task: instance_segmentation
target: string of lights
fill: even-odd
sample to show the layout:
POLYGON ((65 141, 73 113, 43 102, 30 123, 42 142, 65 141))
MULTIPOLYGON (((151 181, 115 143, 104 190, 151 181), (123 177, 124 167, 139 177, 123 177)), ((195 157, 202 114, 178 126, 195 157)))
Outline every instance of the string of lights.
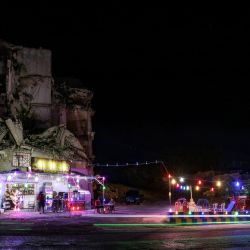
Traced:
POLYGON ((162 161, 156 160, 155 161, 151 161, 139 162, 138 161, 134 163, 104 163, 106 164, 100 163, 94 163, 88 165, 99 167, 118 167, 135 166, 143 166, 157 164, 162 163, 162 161))
MULTIPOLYGON (((156 160, 154 161, 150 161, 130 163, 104 163, 95 163, 91 164, 92 166, 101 167, 118 167, 139 166, 145 166, 161 164, 165 169, 166 173, 168 173, 168 179, 170 175, 171 183, 171 185, 176 186, 177 189, 188 190, 192 186, 197 192, 201 189, 209 189, 213 192, 215 189, 219 189, 223 185, 223 181, 218 178, 214 177, 217 178, 213 180, 194 178, 189 177, 191 178, 186 177, 185 180, 186 182, 193 183, 192 185, 181 185, 181 182, 185 182, 183 177, 175 177, 171 176, 165 164, 162 160, 156 160)), ((248 184, 243 181, 234 180, 234 185, 237 187, 241 186, 239 187, 242 189, 248 184)))
POLYGON ((203 189, 211 190, 209 191, 213 192, 222 188, 223 186, 228 187, 228 185, 233 185, 235 189, 241 190, 245 190, 248 185, 249 185, 249 181, 247 180, 237 180, 239 179, 223 180, 222 178, 214 177, 214 180, 198 179, 178 177, 174 177, 169 174, 168 177, 169 181, 169 185, 172 186, 177 189, 182 190, 190 190, 192 186, 192 188, 196 191, 205 190, 203 189), (184 182, 188 183, 185 185, 184 182), (189 183, 193 183, 191 184, 187 184, 189 183))
MULTIPOLYGON (((216 183, 217 186, 221 186, 223 181, 221 180, 223 179, 215 178, 215 180, 210 180, 204 179, 202 180, 197 178, 193 179, 195 178, 190 178, 184 177, 186 178, 180 177, 176 177, 170 176, 172 177, 167 177, 173 182, 172 184, 184 182, 185 181, 183 180, 188 181, 196 182, 197 185, 202 185, 203 187, 204 183, 216 183)), ((250 181, 248 180, 241 180, 240 183, 249 184, 250 184, 250 181)), ((234 179, 235 184, 236 183, 239 183, 239 181, 238 179, 234 179)))

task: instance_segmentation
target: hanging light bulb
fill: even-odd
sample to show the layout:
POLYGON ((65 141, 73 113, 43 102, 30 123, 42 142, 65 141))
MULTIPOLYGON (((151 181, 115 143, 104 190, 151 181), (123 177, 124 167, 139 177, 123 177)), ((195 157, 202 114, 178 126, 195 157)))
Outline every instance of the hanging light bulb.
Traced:
POLYGON ((174 186, 176 184, 176 180, 174 179, 173 178, 171 182, 174 186))
POLYGON ((217 187, 221 187, 221 181, 217 181, 216 185, 217 187))

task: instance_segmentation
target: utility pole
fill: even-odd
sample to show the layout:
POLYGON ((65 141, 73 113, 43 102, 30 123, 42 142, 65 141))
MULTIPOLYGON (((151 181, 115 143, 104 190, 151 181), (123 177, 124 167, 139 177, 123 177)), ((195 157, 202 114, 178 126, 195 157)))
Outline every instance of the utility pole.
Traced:
POLYGON ((165 171, 168 175, 168 180, 169 184, 168 182, 169 186, 168 188, 169 190, 169 206, 171 206, 171 195, 172 197, 171 188, 171 177, 172 177, 169 172, 164 162, 163 161, 159 161, 162 165, 163 166, 165 171))
POLYGON ((169 173, 168 177, 169 181, 169 204, 171 207, 171 194, 172 196, 171 191, 171 176, 169 173))

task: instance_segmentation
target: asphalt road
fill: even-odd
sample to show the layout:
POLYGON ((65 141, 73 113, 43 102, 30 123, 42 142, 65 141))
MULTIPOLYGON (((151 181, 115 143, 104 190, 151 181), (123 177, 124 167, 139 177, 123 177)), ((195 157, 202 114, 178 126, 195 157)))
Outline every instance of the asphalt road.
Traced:
POLYGON ((193 226, 177 226, 165 224, 162 216, 155 217, 165 210, 160 206, 130 206, 117 208, 117 216, 109 217, 104 215, 92 214, 60 214, 56 215, 50 214, 43 215, 35 214, 31 216, 24 214, 0 215, 0 249, 120 249, 205 249, 250 249, 250 224, 232 224, 193 226), (130 215, 138 215, 133 217, 130 215))

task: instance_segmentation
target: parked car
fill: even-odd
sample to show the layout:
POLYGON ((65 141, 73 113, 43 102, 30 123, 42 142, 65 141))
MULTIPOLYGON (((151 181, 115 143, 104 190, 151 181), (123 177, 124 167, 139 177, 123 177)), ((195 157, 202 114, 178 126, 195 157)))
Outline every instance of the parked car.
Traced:
POLYGON ((138 205, 142 203, 143 201, 143 195, 141 194, 140 193, 138 190, 128 190, 125 195, 125 200, 126 204, 136 204, 138 205))

